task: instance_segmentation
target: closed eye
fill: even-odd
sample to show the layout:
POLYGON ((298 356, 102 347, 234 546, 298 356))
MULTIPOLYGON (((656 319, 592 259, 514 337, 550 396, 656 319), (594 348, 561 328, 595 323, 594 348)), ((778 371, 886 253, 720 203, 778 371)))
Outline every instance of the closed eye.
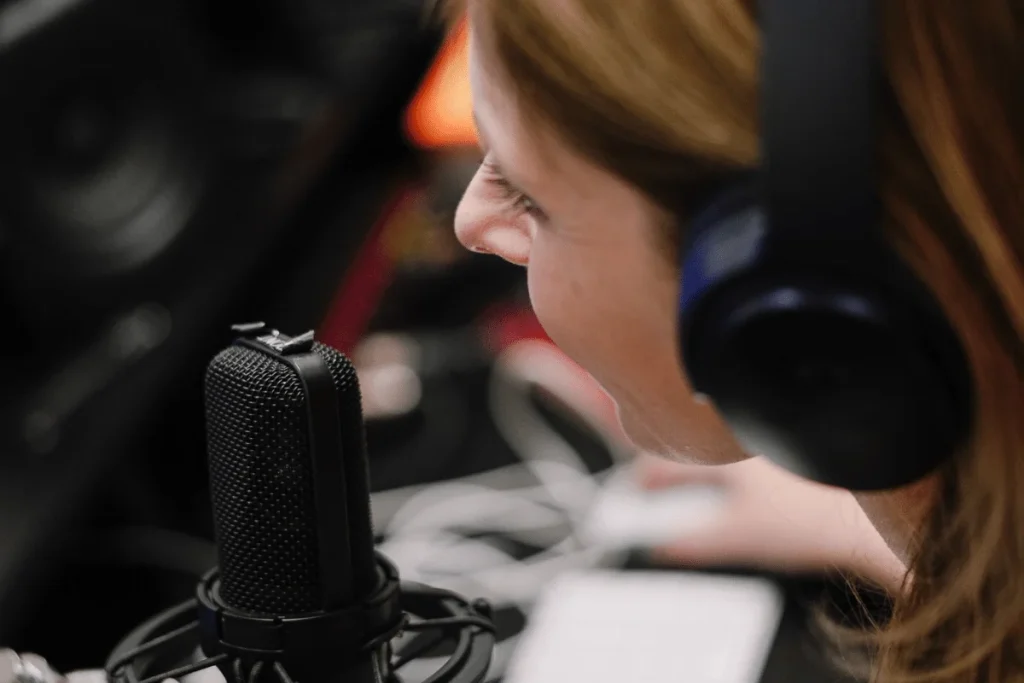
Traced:
POLYGON ((527 214, 538 220, 543 220, 547 216, 530 197, 511 182, 492 158, 488 155, 483 162, 484 178, 489 185, 499 192, 502 200, 508 203, 511 210, 518 214, 527 214))

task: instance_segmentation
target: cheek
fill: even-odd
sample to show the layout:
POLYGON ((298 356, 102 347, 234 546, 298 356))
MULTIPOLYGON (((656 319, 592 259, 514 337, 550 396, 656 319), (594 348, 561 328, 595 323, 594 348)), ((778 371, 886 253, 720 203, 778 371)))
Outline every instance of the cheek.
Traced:
POLYGON ((537 317, 552 340, 566 353, 593 375, 612 396, 623 412, 645 411, 652 402, 664 399, 673 389, 685 388, 675 361, 674 327, 671 285, 654 278, 650 263, 642 262, 622 246, 580 244, 560 239, 556 236, 537 234, 531 251, 528 278, 531 301, 537 317))
POLYGON ((690 462, 718 463, 734 461, 744 457, 713 409, 695 401, 678 361, 675 318, 677 289, 671 274, 652 250, 624 245, 582 245, 563 241, 554 236, 537 234, 532 248, 528 276, 531 301, 538 318, 556 345, 594 376, 615 401, 623 428, 632 441, 642 449, 690 462))
POLYGON ((607 265, 601 262, 603 257, 597 250, 588 250, 564 243, 556 237, 538 234, 533 241, 528 270, 528 281, 531 303, 538 318, 554 342, 595 376, 600 375, 614 354, 605 332, 609 322, 614 322, 618 302, 608 299, 609 276, 601 276, 607 265))
POLYGON ((638 365, 641 356, 646 355, 649 361, 675 363, 675 311, 676 285, 657 254, 627 242, 603 243, 583 243, 538 231, 531 250, 528 278, 532 303, 538 316, 552 338, 569 354, 594 365, 591 372, 618 375, 617 368, 638 365))

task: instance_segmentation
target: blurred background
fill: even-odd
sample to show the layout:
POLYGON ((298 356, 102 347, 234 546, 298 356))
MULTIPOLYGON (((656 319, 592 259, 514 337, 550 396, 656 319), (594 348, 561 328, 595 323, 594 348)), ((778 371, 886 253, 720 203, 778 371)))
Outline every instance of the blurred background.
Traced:
POLYGON ((142 619, 192 594, 196 577, 215 563, 206 477, 201 388, 205 363, 231 340, 230 324, 262 319, 291 334, 314 328, 320 339, 352 355, 362 376, 376 520, 382 550, 398 563, 404 578, 448 587, 495 602, 500 641, 492 678, 499 681, 544 587, 565 573, 593 568, 763 575, 785 595, 785 616, 768 633, 774 645, 762 680, 830 680, 809 630, 806 605, 836 587, 827 576, 781 575, 722 567, 666 567, 643 553, 650 536, 636 510, 657 508, 661 526, 699 524, 717 505, 714 491, 693 488, 670 500, 630 488, 631 453, 617 432, 612 407, 589 377, 551 346, 529 311, 522 270, 460 249, 450 229, 454 209, 479 160, 466 81, 465 28, 447 32, 418 0, 247 0, 3 0, 0 4, 0 307, 6 330, 0 340, 0 644, 40 652, 61 670, 100 666, 115 642, 142 619))

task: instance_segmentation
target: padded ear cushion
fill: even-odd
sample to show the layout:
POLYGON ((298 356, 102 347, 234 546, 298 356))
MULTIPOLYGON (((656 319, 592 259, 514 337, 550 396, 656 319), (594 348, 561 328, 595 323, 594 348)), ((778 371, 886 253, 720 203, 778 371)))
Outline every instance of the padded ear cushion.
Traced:
MULTIPOLYGON (((790 470, 815 481, 854 490, 888 489, 913 482, 935 469, 961 443, 970 422, 969 380, 960 345, 943 317, 903 289, 893 290, 900 277, 887 282, 860 276, 853 269, 844 271, 771 252, 768 226, 750 191, 734 191, 724 196, 696 220, 683 265, 680 322, 681 355, 694 388, 710 397, 748 451, 766 456, 790 470)), ((899 272, 903 265, 886 250, 872 256, 871 272, 899 272), (880 268, 878 259, 890 261, 880 268)))

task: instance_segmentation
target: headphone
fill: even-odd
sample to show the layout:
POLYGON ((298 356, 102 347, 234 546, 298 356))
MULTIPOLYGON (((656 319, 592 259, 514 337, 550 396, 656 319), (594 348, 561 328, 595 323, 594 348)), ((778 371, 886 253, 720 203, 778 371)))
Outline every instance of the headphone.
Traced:
POLYGON ((759 12, 763 38, 761 115, 763 163, 753 177, 732 182, 693 218, 683 250, 679 319, 682 362, 696 391, 711 399, 748 452, 762 455, 811 480, 852 490, 887 490, 917 481, 937 468, 965 442, 973 418, 972 382, 964 349, 935 299, 884 240, 876 168, 878 101, 883 92, 878 3, 865 0, 761 0, 759 12))

